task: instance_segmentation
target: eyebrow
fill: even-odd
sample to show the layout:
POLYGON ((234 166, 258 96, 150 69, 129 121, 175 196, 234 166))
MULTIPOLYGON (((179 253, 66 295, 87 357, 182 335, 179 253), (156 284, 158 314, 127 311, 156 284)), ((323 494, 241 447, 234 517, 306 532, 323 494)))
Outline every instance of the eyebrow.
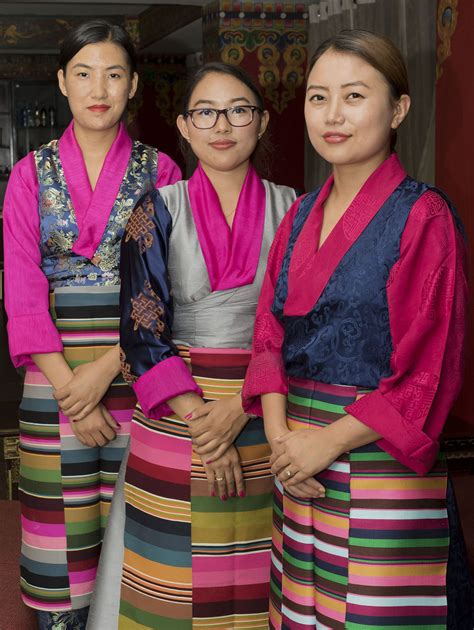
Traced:
MULTIPOLYGON (((362 86, 368 89, 370 89, 370 88, 365 82, 361 81, 353 81, 355 82, 351 82, 343 84, 339 87, 343 88, 355 86, 362 86)), ((320 90, 329 91, 328 87, 319 85, 316 85, 312 84, 307 87, 307 91, 314 89, 320 90)))
MULTIPOLYGON (((194 105, 194 107, 205 104, 211 105, 215 105, 216 103, 215 101, 204 99, 199 99, 194 105)), ((241 97, 234 98, 229 101, 230 103, 234 103, 240 101, 245 101, 245 102, 250 104, 250 101, 245 97, 241 96, 241 97)))
MULTIPOLYGON (((106 70, 121 69, 125 71, 127 71, 125 67, 119 64, 116 64, 105 68, 106 70)), ((74 68, 72 69, 81 67, 84 68, 89 69, 93 69, 93 67, 83 63, 77 63, 72 67, 74 68)))

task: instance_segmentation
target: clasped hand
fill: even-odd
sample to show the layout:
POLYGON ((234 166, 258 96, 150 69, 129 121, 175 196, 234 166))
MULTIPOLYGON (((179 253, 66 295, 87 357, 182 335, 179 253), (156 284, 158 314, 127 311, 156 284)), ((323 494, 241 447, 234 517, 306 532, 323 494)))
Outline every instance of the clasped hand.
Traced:
POLYGON ((239 394, 229 399, 223 399, 209 402, 201 406, 192 413, 186 417, 195 452, 202 456, 205 461, 214 460, 222 456, 233 443, 249 419, 243 411, 239 394))
POLYGON ((272 440, 271 470, 278 478, 290 493, 301 498, 310 497, 323 497, 326 489, 313 476, 324 470, 337 458, 328 442, 324 440, 324 430, 303 429, 295 431, 290 431, 272 440))
POLYGON ((110 385, 110 379, 97 361, 81 364, 73 369, 73 378, 64 386, 56 390, 53 394, 61 410, 70 420, 75 422, 85 419, 101 401, 110 385))

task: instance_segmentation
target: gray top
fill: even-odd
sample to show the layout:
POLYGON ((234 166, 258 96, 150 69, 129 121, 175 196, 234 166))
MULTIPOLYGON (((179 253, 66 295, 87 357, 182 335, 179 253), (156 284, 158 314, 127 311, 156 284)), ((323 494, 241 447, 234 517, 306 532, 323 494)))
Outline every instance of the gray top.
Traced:
POLYGON ((183 181, 161 188, 159 192, 172 218, 172 228, 169 246, 168 271, 173 292, 174 304, 173 338, 176 343, 182 343, 197 347, 222 348, 250 348, 252 339, 256 307, 265 271, 269 250, 279 224, 296 197, 295 191, 290 187, 276 185, 263 179, 266 194, 265 221, 259 263, 253 283, 248 285, 226 290, 211 292, 208 273, 196 230, 188 194, 187 182, 183 181))

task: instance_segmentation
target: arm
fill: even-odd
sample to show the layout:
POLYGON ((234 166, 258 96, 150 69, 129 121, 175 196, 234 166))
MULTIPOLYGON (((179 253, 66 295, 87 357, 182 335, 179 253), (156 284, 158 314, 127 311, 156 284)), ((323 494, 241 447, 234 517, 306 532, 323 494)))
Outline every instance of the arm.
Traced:
POLYGON ((171 229, 171 217, 158 191, 144 197, 137 205, 129 221, 122 241, 121 254, 121 284, 120 301, 121 309, 120 340, 122 352, 122 369, 125 379, 131 384, 146 415, 153 418, 159 418, 169 412, 168 400, 182 419, 201 402, 200 391, 172 341, 173 306, 170 283, 167 270, 168 246, 171 229))
POLYGON ((33 154, 30 154, 15 166, 10 177, 4 201, 3 214, 5 258, 5 306, 9 317, 7 326, 10 352, 15 367, 32 364, 31 354, 61 353, 63 349, 61 339, 49 311, 49 284, 41 268, 40 233, 38 207, 38 189, 33 154))
MULTIPOLYGON (((451 406, 460 390, 462 378, 462 352, 466 319, 467 287, 464 264, 464 247, 448 207, 438 195, 430 191, 422 196, 412 209, 401 242, 400 258, 391 272, 387 287, 390 320, 394 347, 391 361, 392 375, 382 380, 376 390, 360 398, 345 408, 349 414, 318 432, 324 448, 315 443, 311 445, 312 460, 304 462, 305 474, 315 474, 326 467, 343 452, 379 440, 380 446, 403 464, 420 474, 426 474, 433 465, 439 446, 438 440, 451 406)), ((287 452, 291 451, 292 470, 299 470, 298 458, 301 453, 301 445, 296 445, 296 438, 283 438, 287 452)), ((289 460, 274 461, 274 470, 281 475, 289 460)))
POLYGON ((262 409, 260 399, 264 394, 280 394, 284 399, 288 393, 287 379, 281 353, 284 336, 283 327, 271 311, 275 295, 275 288, 290 234, 294 217, 299 207, 300 199, 297 199, 286 215, 279 227, 269 253, 267 267, 258 302, 254 331, 252 351, 252 357, 248 368, 242 393, 243 407, 247 412, 262 415, 262 409))

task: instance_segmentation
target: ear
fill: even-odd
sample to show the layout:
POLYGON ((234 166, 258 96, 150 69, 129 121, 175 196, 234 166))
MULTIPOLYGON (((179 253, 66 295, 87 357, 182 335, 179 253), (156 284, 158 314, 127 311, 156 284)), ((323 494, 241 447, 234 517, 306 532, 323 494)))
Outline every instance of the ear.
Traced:
POLYGON ((138 85, 139 76, 138 76, 137 72, 134 72, 131 79, 131 84, 129 92, 129 99, 132 99, 136 93, 138 85))
POLYGON ((391 125, 391 129, 397 129, 403 121, 407 115, 409 111, 411 103, 410 97, 404 93, 397 102, 395 106, 394 112, 391 125))
POLYGON ((270 116, 268 111, 264 110, 260 116, 260 125, 258 135, 259 139, 263 136, 267 128, 269 121, 270 116))
POLYGON ((181 135, 187 142, 190 142, 189 132, 188 130, 187 119, 181 114, 177 117, 176 124, 181 135))
POLYGON ((57 77, 60 91, 66 98, 67 96, 67 91, 65 81, 65 75, 63 69, 59 69, 57 73, 57 77))

